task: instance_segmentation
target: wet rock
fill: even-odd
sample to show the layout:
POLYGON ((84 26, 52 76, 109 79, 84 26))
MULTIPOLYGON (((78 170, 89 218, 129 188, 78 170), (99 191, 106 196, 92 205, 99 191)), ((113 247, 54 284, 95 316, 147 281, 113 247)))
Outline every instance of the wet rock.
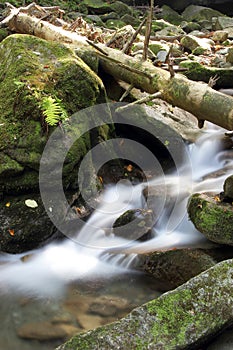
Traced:
POLYGON ((151 210, 133 209, 134 210, 129 210, 124 213, 114 222, 113 227, 113 232, 116 236, 124 238, 128 240, 142 240, 147 239, 150 235, 150 231, 153 225, 153 215, 151 210))
POLYGON ((80 332, 80 329, 74 326, 67 324, 59 324, 59 325, 48 322, 34 322, 36 323, 25 324, 18 328, 17 331, 17 335, 21 338, 34 340, 45 341, 53 340, 58 339, 67 339, 77 333, 80 332))
POLYGON ((182 284, 186 282, 193 277, 213 266, 216 264, 216 261, 210 256, 206 253, 200 249, 178 249, 176 250, 171 250, 164 252, 157 252, 140 255, 138 257, 138 268, 147 273, 153 276, 165 290, 169 290, 177 287, 182 284))
POLYGON ((196 228, 201 232, 210 240, 214 242, 222 244, 233 245, 233 208, 232 204, 221 202, 218 196, 213 196, 206 194, 193 194, 189 200, 188 207, 188 213, 191 220, 196 228))
POLYGON ((158 298, 147 303, 133 310, 130 314, 119 321, 76 336, 72 338, 66 343, 58 347, 57 350, 73 350, 86 347, 90 350, 101 348, 103 350, 118 348, 133 350, 137 348, 144 349, 154 348, 169 349, 182 349, 194 347, 197 348, 204 344, 216 334, 228 326, 233 323, 233 312, 231 306, 233 302, 232 289, 233 277, 233 260, 228 260, 220 263, 190 280, 186 283, 174 290, 166 293, 158 298))
POLYGON ((16 254, 14 253, 19 253, 36 248, 44 244, 48 240, 55 236, 56 229, 46 213, 43 204, 39 195, 34 194, 29 196, 8 197, 0 202, 0 220, 1 224, 0 231, 0 250, 6 252, 16 254), (27 206, 25 202, 28 198, 33 199, 38 206, 33 208, 27 206))
POLYGON ((223 190, 224 188, 224 197, 228 199, 230 200, 228 201, 233 201, 233 175, 230 176, 225 180, 223 190))

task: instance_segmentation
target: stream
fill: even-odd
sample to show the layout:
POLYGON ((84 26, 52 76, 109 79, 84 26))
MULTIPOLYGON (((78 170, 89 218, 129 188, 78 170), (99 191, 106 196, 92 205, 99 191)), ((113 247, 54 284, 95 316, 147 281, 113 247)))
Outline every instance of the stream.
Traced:
POLYGON ((52 243, 41 249, 17 255, 0 254, 0 284, 1 312, 0 349, 9 350, 27 350, 31 349, 50 350, 64 341, 64 334, 56 337, 57 325, 67 332, 67 338, 76 332, 90 329, 122 317, 135 307, 160 295, 152 278, 136 271, 137 256, 139 253, 183 247, 205 247, 212 245, 194 227, 187 217, 186 206, 190 194, 197 192, 206 192, 221 193, 225 177, 232 174, 233 164, 232 150, 224 150, 222 136, 226 131, 209 125, 198 141, 187 147, 192 167, 192 177, 183 164, 182 177, 178 171, 162 177, 151 178, 149 184, 141 183, 133 185, 127 180, 122 180, 115 184, 107 185, 100 198, 98 206, 74 240, 67 239, 59 243, 52 243), (152 231, 152 238, 142 241, 128 240, 114 235, 111 228, 115 220, 127 210, 141 208, 148 209, 143 192, 147 186, 153 189, 159 189, 162 194, 156 204, 154 225, 152 231), (28 339, 35 337, 32 324, 37 331, 37 339, 28 339))

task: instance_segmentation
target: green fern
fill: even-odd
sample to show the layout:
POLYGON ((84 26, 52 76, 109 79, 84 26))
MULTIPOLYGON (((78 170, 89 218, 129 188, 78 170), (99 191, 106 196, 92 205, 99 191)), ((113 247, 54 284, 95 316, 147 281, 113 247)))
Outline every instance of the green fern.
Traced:
POLYGON ((62 102, 60 99, 51 97, 52 96, 47 96, 42 99, 42 103, 41 106, 46 123, 50 126, 54 126, 61 122, 65 121, 68 117, 68 115, 65 109, 62 104, 62 102))

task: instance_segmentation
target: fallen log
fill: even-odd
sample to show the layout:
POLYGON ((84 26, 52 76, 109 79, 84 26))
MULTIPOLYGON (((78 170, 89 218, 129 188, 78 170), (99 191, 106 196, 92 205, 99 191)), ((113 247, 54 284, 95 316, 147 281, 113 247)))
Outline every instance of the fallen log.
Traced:
POLYGON ((203 124, 202 121, 206 120, 224 128, 229 130, 233 130, 233 98, 222 93, 216 91, 205 83, 192 81, 181 74, 176 74, 172 77, 169 72, 153 65, 152 63, 147 61, 142 62, 121 52, 121 51, 107 47, 103 44, 97 44, 100 50, 96 49, 89 45, 85 37, 81 36, 76 33, 54 25, 48 22, 27 13, 27 11, 13 8, 7 18, 1 22, 3 26, 7 25, 9 29, 18 33, 35 35, 46 40, 57 41, 70 45, 75 48, 77 52, 80 50, 84 51, 86 50, 97 56, 104 71, 108 73, 118 80, 122 80, 127 82, 142 90, 152 94, 158 91, 161 93, 161 98, 175 106, 179 107, 195 115, 199 121, 199 125, 203 124))

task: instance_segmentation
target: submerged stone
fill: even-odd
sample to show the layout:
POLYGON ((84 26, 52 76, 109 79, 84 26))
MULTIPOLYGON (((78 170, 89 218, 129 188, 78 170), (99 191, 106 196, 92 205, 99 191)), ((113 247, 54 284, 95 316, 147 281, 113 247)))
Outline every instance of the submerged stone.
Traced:
POLYGON ((233 272, 233 260, 228 260, 220 263, 190 280, 186 283, 174 290, 166 293, 158 298, 147 303, 135 309, 127 316, 118 321, 85 333, 78 334, 62 345, 57 348, 57 350, 74 350, 83 349, 94 350, 127 349, 131 350, 138 349, 142 350, 153 349, 164 349, 168 350, 179 349, 185 349, 193 347, 197 348, 226 327, 233 323, 233 312, 232 308, 233 298, 232 294, 233 272))
POLYGON ((191 220, 196 228, 201 232, 210 240, 214 242, 222 244, 233 245, 233 207, 231 203, 227 203, 221 202, 218 196, 212 196, 205 194, 193 194, 189 200, 188 207, 188 213, 191 220))

